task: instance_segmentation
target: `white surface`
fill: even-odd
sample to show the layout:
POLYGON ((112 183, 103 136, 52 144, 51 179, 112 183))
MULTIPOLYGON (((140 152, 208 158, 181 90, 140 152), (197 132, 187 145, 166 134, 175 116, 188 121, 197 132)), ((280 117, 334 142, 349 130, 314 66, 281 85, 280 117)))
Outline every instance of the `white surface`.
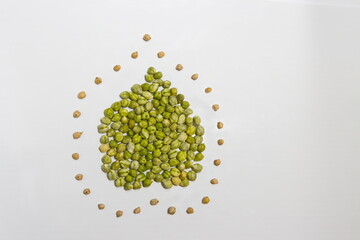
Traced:
POLYGON ((360 10, 354 1, 327 1, 318 5, 280 2, 232 1, 69 1, 8 1, 0 1, 0 57, 1 79, 0 96, 2 132, 0 136, 1 167, 0 172, 0 239, 111 239, 190 239, 307 240, 356 240, 360 238, 360 173, 360 130, 359 126, 360 74, 358 70, 360 63, 360 10), (114 101, 121 90, 126 89, 136 80, 140 80, 145 68, 154 64, 189 98, 195 111, 206 119, 208 149, 206 153, 205 169, 196 182, 186 189, 173 189, 166 191, 157 186, 137 192, 126 193, 113 187, 99 170, 99 154, 96 149, 98 136, 94 128, 103 108, 114 101), (75 142, 70 138, 74 130, 85 130, 83 138, 75 142), (88 92, 88 98, 81 102, 74 97, 80 89, 88 92), (169 217, 165 212, 169 205, 178 206, 178 214, 169 217), (202 206, 199 201, 203 195, 209 195, 213 201, 207 206, 202 206), (156 196, 162 203, 156 207, 148 207, 148 200, 156 196), (71 119, 72 111, 78 108, 84 115, 78 120, 71 119), (218 169, 211 165, 211 161, 219 156, 224 162, 218 169), (168 53, 164 59, 158 61, 154 56, 159 49, 168 53), (219 118, 226 124, 222 131, 215 130, 214 125, 219 118), (146 44, 140 39, 144 33, 150 33, 154 39, 146 44), (95 76, 102 76, 105 83, 98 87, 92 82, 95 76), (219 186, 211 186, 207 183, 214 175, 220 179, 219 186), (143 207, 142 214, 135 216, 129 212, 138 205, 143 207), (85 175, 83 182, 76 182, 72 177, 80 171, 85 175), (121 219, 114 218, 114 211, 120 208, 126 212, 121 219), (188 205, 195 207, 196 214, 188 216, 184 212, 188 205), (216 114, 210 110, 211 103, 219 103, 221 108, 216 114), (81 152, 81 160, 75 161, 70 158, 73 151, 81 152), (124 67, 120 73, 113 73, 112 66, 119 63, 124 67), (87 197, 82 194, 83 187, 90 187, 94 192, 87 197), (136 49, 141 56, 136 60, 130 59, 129 54, 136 49), (201 77, 194 83, 188 76, 198 71, 201 77), (225 138, 225 145, 220 148, 214 142, 219 137, 225 138), (177 63, 185 65, 182 73, 172 70, 177 63), (213 86, 214 93, 204 95, 203 88, 213 86), (106 203, 106 210, 96 210, 99 202, 106 203))

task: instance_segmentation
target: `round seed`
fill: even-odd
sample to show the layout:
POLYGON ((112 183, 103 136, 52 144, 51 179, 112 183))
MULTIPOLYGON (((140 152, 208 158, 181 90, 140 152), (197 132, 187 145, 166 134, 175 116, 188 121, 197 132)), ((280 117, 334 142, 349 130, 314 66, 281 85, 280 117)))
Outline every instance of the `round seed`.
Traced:
POLYGON ((176 212, 176 208, 174 207, 169 207, 167 211, 168 214, 170 215, 174 215, 176 212))
POLYGON ((83 191, 84 196, 85 195, 89 195, 91 192, 89 188, 85 188, 83 191))
POLYGON ((133 213, 135 214, 139 214, 141 212, 141 208, 139 207, 138 207, 134 209, 133 213))
POLYGON ((218 139, 217 141, 218 145, 223 145, 224 144, 224 140, 222 139, 218 139))
POLYGON ((210 202, 210 198, 207 196, 206 196, 202 198, 202 203, 204 204, 208 204, 210 202))
POLYGON ((144 42, 145 41, 147 41, 151 40, 151 36, 149 34, 145 34, 143 37, 144 42))
POLYGON ((79 181, 83 179, 83 175, 81 174, 76 174, 75 177, 75 179, 79 181))
POLYGON ((73 139, 79 139, 81 136, 83 132, 74 132, 73 135, 73 139))
POLYGON ((98 208, 99 210, 103 210, 105 207, 105 205, 101 203, 99 205, 98 203, 98 208))
POLYGON ((220 129, 222 129, 224 124, 222 122, 218 122, 217 124, 217 128, 220 129))
POLYGON ((159 202, 159 200, 157 199, 151 199, 150 201, 150 205, 157 205, 159 202))
POLYGON ((96 77, 94 81, 96 85, 97 84, 98 85, 102 83, 102 78, 98 77, 96 77))
POLYGON ((176 70, 181 71, 183 68, 184 67, 180 64, 177 64, 176 66, 176 70))
POLYGON ((121 67, 120 65, 115 65, 113 68, 113 70, 117 72, 118 71, 122 68, 121 67))
POLYGON ((205 90, 205 93, 209 93, 213 90, 212 89, 211 87, 207 87, 205 90))
POLYGON ((135 59, 138 57, 138 52, 136 51, 137 52, 133 52, 131 55, 132 58, 135 59))
POLYGON ((188 215, 189 214, 193 214, 194 213, 194 209, 192 207, 188 207, 186 211, 188 215))
POLYGON ((198 74, 193 74, 191 77, 192 80, 197 80, 198 78, 198 74))
POLYGON ((215 178, 213 179, 211 179, 210 182, 212 184, 218 184, 218 180, 215 178))
POLYGON ((157 53, 157 57, 160 58, 164 57, 165 55, 166 54, 162 51, 161 51, 157 53))
POLYGON ((76 118, 80 117, 81 116, 81 112, 77 110, 73 112, 73 117, 76 118))
POLYGON ((220 159, 216 159, 215 161, 214 159, 214 164, 215 166, 219 166, 221 164, 221 160, 220 159))
POLYGON ((219 105, 218 104, 214 104, 212 107, 213 110, 216 111, 219 109, 219 105))
POLYGON ((79 158, 79 153, 74 153, 73 152, 72 157, 74 160, 78 160, 79 158))
POLYGON ((116 212, 116 217, 121 217, 123 215, 123 211, 119 210, 117 211, 116 212))
POLYGON ((80 99, 82 99, 86 97, 86 93, 83 91, 82 91, 78 93, 77 97, 80 99))

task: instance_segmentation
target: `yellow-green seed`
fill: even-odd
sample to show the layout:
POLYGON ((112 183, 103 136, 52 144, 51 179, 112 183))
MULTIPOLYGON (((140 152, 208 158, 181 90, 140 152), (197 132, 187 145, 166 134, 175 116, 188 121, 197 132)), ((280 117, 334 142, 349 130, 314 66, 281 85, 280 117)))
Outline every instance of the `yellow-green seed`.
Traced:
POLYGON ((210 198, 207 196, 206 196, 202 198, 202 203, 204 204, 208 204, 210 202, 210 198))
POLYGON ((162 51, 161 51, 157 53, 157 57, 160 58, 164 57, 165 55, 166 54, 162 51))
POLYGON ((73 117, 76 118, 80 117, 81 116, 81 112, 77 110, 73 112, 73 117))
POLYGON ((83 132, 74 132, 73 135, 73 139, 79 139, 81 136, 83 132))
POLYGON ((99 151, 103 153, 108 151, 110 148, 109 144, 102 144, 101 146, 100 144, 99 151))
POLYGON ((150 205, 157 205, 159 202, 159 200, 157 199, 151 199, 150 201, 150 205))
POLYGON ((89 195, 91 192, 89 188, 85 188, 83 191, 84 196, 85 195, 89 195))
POLYGON ((192 207, 188 207, 186 211, 188 215, 189 214, 193 214, 194 213, 194 209, 192 207))
POLYGON ((116 217, 121 217, 123 215, 123 211, 119 210, 117 211, 116 212, 116 217))
POLYGON ((120 65, 115 65, 113 68, 113 70, 117 72, 118 71, 122 68, 121 67, 120 65))
POLYGON ((138 52, 136 51, 137 52, 133 52, 131 55, 132 58, 135 59, 138 57, 138 52))
POLYGON ((72 157, 74 160, 78 160, 79 158, 79 153, 74 153, 73 152, 72 157))
POLYGON ((101 203, 99 205, 98 203, 98 208, 99 210, 103 210, 105 207, 105 205, 101 203))
POLYGON ((102 83, 102 78, 98 77, 96 77, 94 81, 96 85, 97 84, 98 85, 102 83))
POLYGON ((147 41, 151 40, 151 36, 149 34, 145 34, 143 37, 144 42, 145 41, 147 41))
POLYGON ((169 207, 167 211, 168 214, 170 215, 174 215, 176 212, 176 208, 174 207, 169 207))
POLYGON ((177 64, 176 66, 176 70, 179 71, 180 71, 184 68, 183 67, 181 64, 177 64))
POLYGON ((77 97, 80 99, 82 99, 86 97, 86 93, 83 91, 82 91, 78 93, 77 97))
POLYGON ((198 78, 198 74, 193 74, 191 77, 192 80, 197 80, 198 78))

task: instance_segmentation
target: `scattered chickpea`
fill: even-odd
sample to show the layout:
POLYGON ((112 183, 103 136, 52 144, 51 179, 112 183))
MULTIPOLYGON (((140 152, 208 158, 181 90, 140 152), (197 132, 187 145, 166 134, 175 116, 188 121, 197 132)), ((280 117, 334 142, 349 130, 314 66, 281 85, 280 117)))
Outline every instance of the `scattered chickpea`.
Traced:
POLYGON ((216 159, 215 161, 214 159, 214 164, 215 166, 219 166, 221 164, 221 160, 220 159, 216 159))
POLYGON ((83 174, 76 174, 75 177, 75 179, 79 181, 83 179, 83 174))
POLYGON ((116 212, 116 217, 121 217, 123 215, 123 211, 119 210, 117 211, 116 212))
POLYGON ((91 192, 89 188, 85 188, 83 191, 84 196, 85 195, 89 195, 91 192))
POLYGON ((215 178, 213 179, 211 179, 210 182, 212 184, 218 184, 218 180, 215 178))
POLYGON ((101 203, 99 205, 98 203, 98 208, 99 210, 103 210, 105 207, 105 205, 101 203))
POLYGON ((197 80, 198 78, 198 74, 193 74, 191 77, 192 80, 197 80))
POLYGON ((74 132, 73 135, 73 139, 79 139, 83 133, 84 132, 74 132))
POLYGON ((94 81, 96 85, 97 84, 98 85, 102 83, 102 78, 98 77, 96 77, 94 81))
POLYGON ((220 129, 222 129, 224 125, 222 122, 218 122, 217 124, 217 128, 220 129))
POLYGON ((84 99, 86 97, 86 93, 83 91, 82 91, 78 93, 77 97, 80 99, 84 99))
POLYGON ((117 72, 118 71, 122 68, 121 67, 120 65, 115 65, 113 68, 113 70, 117 72))
POLYGON ((147 41, 151 40, 151 36, 149 34, 145 34, 143 37, 144 42, 145 41, 147 41))
POLYGON ((138 207, 134 209, 133 213, 135 214, 139 214, 141 212, 141 208, 139 207, 138 207))
POLYGON ((212 107, 212 108, 214 111, 218 111, 219 107, 219 105, 218 104, 214 104, 212 107))
POLYGON ((176 212, 176 208, 174 207, 169 207, 167 211, 168 214, 170 215, 174 215, 176 212))
POLYGON ((74 153, 73 152, 72 157, 74 160, 78 160, 79 158, 79 153, 74 153))
POLYGON ((165 55, 166 54, 162 51, 161 51, 157 53, 157 57, 160 58, 164 57, 165 55))
POLYGON ((210 202, 210 198, 207 196, 202 198, 202 203, 204 204, 208 204, 210 202))
POLYGON ((188 207, 186 211, 188 215, 189 214, 193 214, 194 213, 194 209, 192 207, 188 207))
POLYGON ((76 118, 80 117, 81 113, 81 112, 77 110, 73 112, 73 117, 76 118))
POLYGON ((176 70, 181 71, 183 68, 184 67, 180 64, 177 64, 176 66, 176 70))
POLYGON ((157 205, 159 202, 159 200, 157 199, 151 199, 150 201, 150 205, 157 205))
POLYGON ((135 59, 138 57, 138 52, 136 51, 137 52, 133 52, 131 55, 132 58, 135 59))
POLYGON ((205 90, 205 93, 209 93, 213 90, 212 89, 211 87, 207 87, 205 90))
POLYGON ((222 139, 218 139, 217 142, 219 146, 220 144, 220 146, 224 144, 224 140, 222 139))

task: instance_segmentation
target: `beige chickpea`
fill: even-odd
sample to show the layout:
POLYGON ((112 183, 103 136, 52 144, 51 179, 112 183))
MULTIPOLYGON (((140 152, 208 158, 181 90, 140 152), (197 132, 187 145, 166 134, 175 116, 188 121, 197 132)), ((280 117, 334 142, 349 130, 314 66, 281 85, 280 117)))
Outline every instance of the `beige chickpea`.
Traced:
POLYGON ((82 91, 78 93, 77 97, 80 99, 84 99, 86 96, 86 95, 85 91, 82 91))
POLYGON ((138 52, 136 51, 132 53, 131 56, 134 60, 135 59, 138 57, 138 52))
POLYGON ((76 174, 75 177, 75 179, 79 181, 83 179, 83 174, 76 174))
POLYGON ((151 199, 150 201, 150 205, 157 205, 159 202, 159 200, 157 199, 151 199))
POLYGON ((219 105, 218 104, 214 104, 212 107, 212 108, 214 111, 218 111, 219 107, 219 105))
POLYGON ((180 64, 177 64, 175 68, 177 71, 181 71, 183 68, 184 67, 180 64))
POLYGON ((163 58, 165 55, 166 54, 162 51, 161 51, 157 53, 157 57, 159 58, 163 58))
POLYGON ((120 71, 121 67, 120 65, 115 65, 113 68, 113 70, 117 72, 120 71))
POLYGON ((123 215, 123 211, 119 210, 117 211, 116 212, 116 217, 121 217, 123 215))
POLYGON ((102 78, 98 77, 96 77, 94 81, 96 85, 97 84, 98 85, 102 83, 102 78))
POLYGON ((188 207, 186 211, 187 214, 193 214, 194 213, 194 209, 192 207, 188 207))
POLYGON ((75 118, 79 118, 81 116, 81 112, 78 110, 77 110, 73 112, 73 117, 75 118))
POLYGON ((91 192, 89 188, 85 188, 83 191, 84 196, 85 195, 89 195, 91 192))
POLYGON ((144 42, 145 41, 147 41, 151 40, 151 36, 149 34, 145 34, 143 37, 144 42))
POLYGON ((193 74, 191 77, 192 80, 197 80, 199 75, 196 73, 197 74, 193 74))

